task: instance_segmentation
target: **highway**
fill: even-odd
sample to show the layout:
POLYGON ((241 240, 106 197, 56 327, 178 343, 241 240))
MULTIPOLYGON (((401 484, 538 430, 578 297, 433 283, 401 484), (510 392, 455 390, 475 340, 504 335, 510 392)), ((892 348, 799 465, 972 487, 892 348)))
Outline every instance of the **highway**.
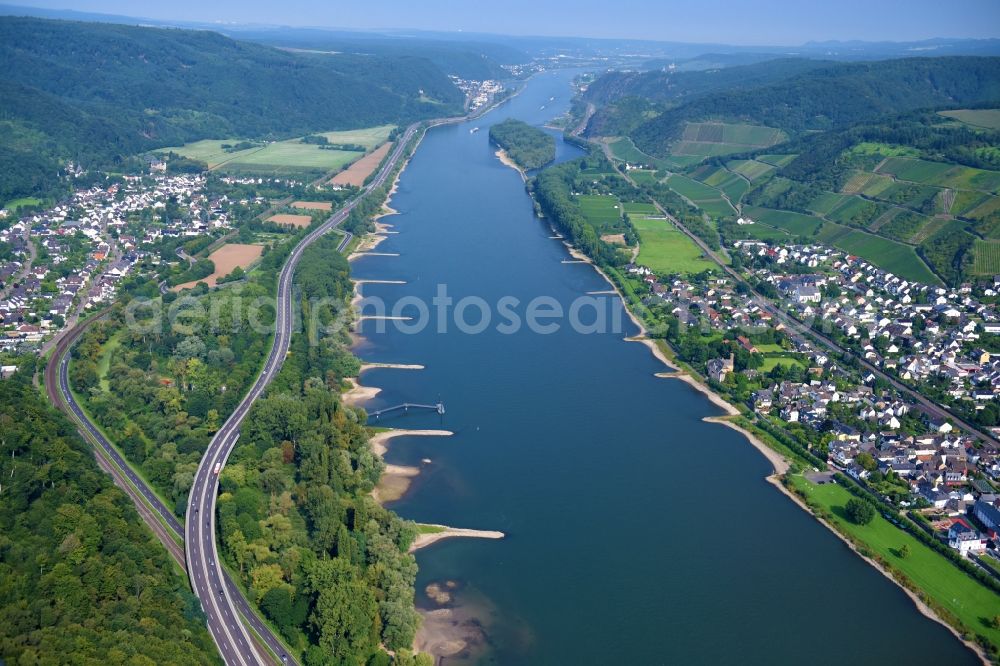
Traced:
MULTIPOLYGON (((276 307, 275 332, 271 350, 259 375, 252 387, 211 441, 200 463, 190 492, 185 527, 185 547, 188 573, 192 587, 206 614, 209 628, 226 664, 247 666, 263 662, 238 616, 239 608, 229 587, 224 584, 224 573, 219 560, 215 535, 215 509, 218 486, 218 474, 238 441, 241 424, 252 406, 279 371, 289 348, 294 322, 292 285, 295 268, 305 249, 324 234, 343 223, 351 211, 367 193, 382 186, 404 153, 418 126, 414 124, 407 128, 373 181, 322 224, 305 236, 292 251, 279 274, 276 307)), ((349 232, 340 243, 339 250, 345 248, 352 238, 349 232)))
MULTIPOLYGON (((130 495, 143 520, 182 568, 186 565, 181 542, 184 530, 181 523, 101 432, 89 419, 70 391, 68 371, 70 357, 69 351, 89 325, 107 313, 106 309, 70 330, 58 344, 45 370, 45 383, 49 399, 76 422, 82 433, 95 447, 95 452, 99 463, 114 479, 117 485, 130 495)), ((226 584, 242 615, 275 655, 285 654, 285 648, 276 635, 261 620, 230 576, 226 573, 226 584)), ((295 664, 290 657, 286 663, 295 664)))

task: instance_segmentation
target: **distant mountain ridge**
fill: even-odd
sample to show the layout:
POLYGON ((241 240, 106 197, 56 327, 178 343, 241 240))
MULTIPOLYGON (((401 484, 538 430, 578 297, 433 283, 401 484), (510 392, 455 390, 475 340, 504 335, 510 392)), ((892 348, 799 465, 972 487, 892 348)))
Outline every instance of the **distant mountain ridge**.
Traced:
MULTIPOLYGON (((793 134, 809 131, 834 129, 885 115, 948 105, 957 106, 1000 100, 1000 57, 957 57, 917 58, 843 63, 803 60, 781 60, 708 72, 676 73, 660 72, 608 74, 594 82, 587 92, 589 100, 611 105, 594 116, 589 132, 599 133, 604 117, 632 96, 660 105, 634 117, 628 134, 640 149, 654 156, 664 156, 681 135, 686 122, 714 119, 749 122, 779 128, 793 134)), ((617 118, 615 127, 622 128, 622 120, 617 118)))
POLYGON ((237 41, 214 32, 129 26, 110 23, 86 23, 17 17, 0 18, 0 200, 37 193, 46 186, 33 176, 45 171, 56 172, 59 160, 71 159, 87 166, 108 166, 141 151, 203 138, 237 136, 284 137, 311 132, 393 123, 460 112, 464 96, 432 61, 409 55, 380 56, 296 54, 249 42, 237 41), (8 167, 21 163, 29 179, 8 167))

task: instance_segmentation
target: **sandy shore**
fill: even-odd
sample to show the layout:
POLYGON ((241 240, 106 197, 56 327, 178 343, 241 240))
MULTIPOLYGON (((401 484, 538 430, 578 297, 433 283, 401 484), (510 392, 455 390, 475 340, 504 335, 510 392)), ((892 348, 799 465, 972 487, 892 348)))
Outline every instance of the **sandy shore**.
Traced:
POLYGON ((365 363, 360 366, 360 373, 373 369, 392 369, 415 370, 422 370, 425 366, 417 364, 384 363, 365 363))
POLYGON ((382 390, 379 388, 360 385, 356 378, 348 378, 345 380, 351 387, 341 395, 343 403, 353 407, 356 407, 365 402, 375 397, 382 390))
POLYGON ((501 163, 517 171, 521 177, 523 181, 527 182, 527 177, 525 171, 516 163, 510 158, 504 149, 498 149, 495 153, 496 157, 500 160, 501 163))
POLYGON ((801 498, 782 484, 780 479, 775 476, 770 476, 768 481, 805 511, 826 527, 850 548, 855 553, 883 575, 894 583, 910 598, 921 614, 943 626, 980 658, 985 666, 992 663, 985 652, 977 643, 967 640, 953 627, 943 620, 922 600, 912 591, 899 583, 894 577, 892 573, 875 560, 859 552, 855 545, 826 520, 815 514, 801 498))
POLYGON ((419 534, 409 548, 409 552, 412 553, 444 539, 459 537, 472 538, 501 539, 505 537, 504 532, 460 528, 456 528, 440 525, 432 525, 443 529, 438 532, 419 534))
POLYGON ((768 480, 775 480, 777 476, 787 473, 791 466, 787 459, 774 450, 769 447, 750 431, 733 422, 726 417, 705 417, 703 420, 710 423, 715 423, 723 425, 739 432, 770 462, 774 470, 774 475, 768 477, 768 480))
MULTIPOLYGON (((386 464, 384 471, 372 493, 372 497, 380 504, 395 501, 404 496, 409 489, 413 480, 421 471, 421 467, 386 464)), ((374 454, 383 458, 388 449, 387 442, 394 437, 401 436, 450 436, 453 432, 442 430, 390 430, 385 432, 378 433, 369 438, 369 445, 374 454)), ((431 460, 425 460, 423 464, 430 464, 431 460)))

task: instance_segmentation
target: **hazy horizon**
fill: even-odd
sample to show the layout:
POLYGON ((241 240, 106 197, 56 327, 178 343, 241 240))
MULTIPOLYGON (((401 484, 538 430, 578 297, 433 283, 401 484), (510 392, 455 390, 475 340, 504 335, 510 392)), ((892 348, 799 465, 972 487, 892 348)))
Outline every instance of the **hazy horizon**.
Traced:
POLYGON ((205 3, 192 0, 176 0, 170 4, 116 0, 23 0, 9 5, 40 9, 85 12, 167 21, 213 23, 221 26, 243 24, 360 31, 397 30, 485 33, 514 36, 631 39, 744 46, 799 46, 809 42, 842 41, 917 41, 936 38, 955 39, 983 39, 1000 37, 1000 3, 990 0, 956 0, 946 5, 930 0, 891 1, 876 3, 852 0, 819 6, 784 0, 750 0, 736 4, 728 0, 628 0, 613 5, 593 0, 579 0, 568 13, 564 4, 511 0, 501 5, 484 5, 444 0, 430 0, 417 6, 395 0, 376 3, 341 3, 336 7, 314 0, 288 0, 280 5, 232 0, 205 3))

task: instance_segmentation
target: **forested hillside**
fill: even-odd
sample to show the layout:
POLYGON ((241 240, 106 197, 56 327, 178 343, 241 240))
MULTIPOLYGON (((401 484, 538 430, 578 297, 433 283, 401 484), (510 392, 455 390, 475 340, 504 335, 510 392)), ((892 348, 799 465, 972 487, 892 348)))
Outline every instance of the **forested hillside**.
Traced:
POLYGON ((97 465, 91 451, 61 414, 44 402, 26 374, 0 382, 0 661, 12 664, 98 663, 161 664, 213 664, 219 662, 199 605, 160 544, 154 541, 126 496, 97 465))
POLYGON ((22 168, 0 169, 0 200, 41 193, 52 186, 60 160, 69 159, 88 167, 113 165, 140 151, 210 137, 286 137, 313 132, 394 123, 461 111, 463 95, 434 62, 410 55, 299 54, 228 38, 214 32, 147 28, 99 23, 83 23, 0 16, 0 166, 18 164, 22 168))
POLYGON ((685 123, 713 119, 746 122, 777 128, 790 133, 841 128, 889 114, 948 105, 968 105, 1000 98, 1000 58, 952 57, 948 58, 917 58, 861 63, 836 64, 813 68, 813 62, 777 61, 707 73, 639 75, 623 80, 621 74, 610 74, 594 83, 588 93, 606 101, 638 95, 651 102, 674 101, 640 117, 629 135, 638 148, 653 156, 667 156, 672 144, 682 138, 685 123), (714 90, 708 85, 683 84, 690 93, 678 104, 671 90, 674 81, 706 81, 712 76, 719 76, 719 82, 732 84, 726 89, 714 90), (775 79, 762 85, 745 85, 739 76, 741 71, 751 74, 749 81, 775 79), (786 75, 798 65, 808 70, 791 76, 786 75))

